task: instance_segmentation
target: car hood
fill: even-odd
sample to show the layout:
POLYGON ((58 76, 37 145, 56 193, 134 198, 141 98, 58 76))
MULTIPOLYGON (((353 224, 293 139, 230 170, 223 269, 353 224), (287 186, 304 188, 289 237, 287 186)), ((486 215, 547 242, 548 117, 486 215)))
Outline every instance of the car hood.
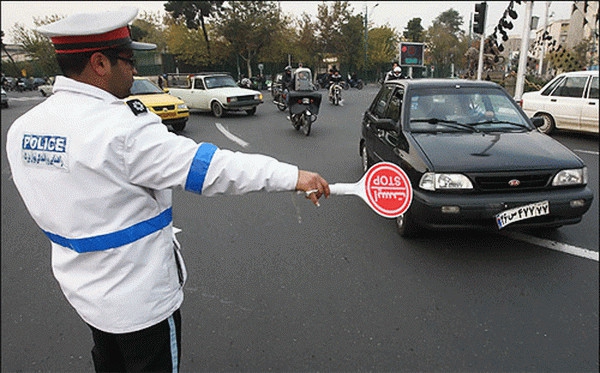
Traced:
POLYGON ((168 105, 176 105, 184 103, 183 101, 176 97, 166 93, 164 94, 155 94, 135 95, 131 95, 126 99, 139 99, 143 104, 147 106, 168 105))
POLYGON ((217 90, 221 93, 227 96, 244 96, 260 94, 260 92, 244 88, 238 87, 224 87, 220 88, 213 88, 208 91, 212 91, 217 90))
POLYGON ((551 169, 560 168, 577 168, 583 166, 582 161, 570 150, 552 138, 537 131, 508 133, 488 133, 458 134, 442 133, 434 134, 414 133, 413 137, 416 143, 422 150, 433 171, 440 172, 456 172, 518 170, 551 169))

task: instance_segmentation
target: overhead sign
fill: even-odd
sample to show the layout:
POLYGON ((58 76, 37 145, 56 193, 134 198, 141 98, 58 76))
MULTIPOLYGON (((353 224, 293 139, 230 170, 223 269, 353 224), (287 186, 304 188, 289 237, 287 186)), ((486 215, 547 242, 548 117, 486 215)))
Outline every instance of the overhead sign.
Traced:
POLYGON ((377 213, 382 216, 389 218, 395 218, 405 213, 411 205, 413 193, 409 178, 403 170, 395 164, 387 162, 380 162, 370 168, 357 183, 351 184, 335 183, 337 184, 330 184, 330 193, 339 195, 350 194, 356 195, 360 197, 377 213))
POLYGON ((424 43, 414 43, 400 42, 400 66, 423 66, 424 54, 424 43))

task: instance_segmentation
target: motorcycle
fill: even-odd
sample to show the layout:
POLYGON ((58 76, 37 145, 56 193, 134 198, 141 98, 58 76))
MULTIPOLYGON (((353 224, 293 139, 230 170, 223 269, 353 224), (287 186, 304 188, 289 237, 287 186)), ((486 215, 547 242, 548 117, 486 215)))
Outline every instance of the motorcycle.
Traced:
POLYGON ((356 88, 360 90, 363 89, 364 85, 363 81, 360 78, 352 79, 349 75, 348 78, 346 86, 347 86, 351 88, 356 88))
POLYGON ((330 90, 329 99, 330 103, 331 103, 336 106, 341 105, 342 99, 342 85, 338 83, 334 83, 330 90))
POLYGON ((295 90, 288 92, 288 102, 290 113, 290 118, 293 127, 297 130, 302 130, 305 136, 310 135, 312 123, 316 121, 319 110, 322 97, 316 90, 312 82, 311 70, 307 68, 298 68, 295 72, 294 76, 295 90))
POLYGON ((279 73, 276 79, 271 85, 271 94, 273 98, 273 102, 277 107, 281 111, 285 111, 287 108, 286 98, 287 92, 283 88, 282 81, 282 77, 279 73))

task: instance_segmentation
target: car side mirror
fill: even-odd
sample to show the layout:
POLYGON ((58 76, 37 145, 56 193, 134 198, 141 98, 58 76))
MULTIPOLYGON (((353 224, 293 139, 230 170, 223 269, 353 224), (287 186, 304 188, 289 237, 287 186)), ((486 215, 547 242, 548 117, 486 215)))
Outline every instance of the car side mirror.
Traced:
POLYGON ((383 119, 378 119, 372 122, 372 125, 377 129, 387 131, 393 131, 397 130, 396 122, 393 120, 389 118, 385 118, 383 119))
POLYGON ((530 118, 532 122, 533 125, 537 128, 542 127, 544 124, 545 123, 543 118, 538 116, 530 118))

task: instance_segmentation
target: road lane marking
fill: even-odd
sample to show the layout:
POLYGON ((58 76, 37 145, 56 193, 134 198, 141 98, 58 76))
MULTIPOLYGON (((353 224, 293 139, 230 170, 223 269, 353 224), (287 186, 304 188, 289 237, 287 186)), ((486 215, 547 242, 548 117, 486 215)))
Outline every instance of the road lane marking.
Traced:
POLYGON ((599 155, 599 152, 595 151, 591 151, 579 149, 574 149, 575 152, 584 153, 584 154, 599 155))
POLYGON ((228 130, 224 128, 222 124, 217 122, 215 124, 218 130, 226 137, 246 149, 249 145, 249 143, 248 143, 229 132, 228 130))
POLYGON ((599 252, 597 252, 590 250, 551 240, 543 239, 518 232, 511 232, 507 231, 499 233, 510 238, 522 241, 553 250, 573 255, 592 260, 599 261, 599 252))

